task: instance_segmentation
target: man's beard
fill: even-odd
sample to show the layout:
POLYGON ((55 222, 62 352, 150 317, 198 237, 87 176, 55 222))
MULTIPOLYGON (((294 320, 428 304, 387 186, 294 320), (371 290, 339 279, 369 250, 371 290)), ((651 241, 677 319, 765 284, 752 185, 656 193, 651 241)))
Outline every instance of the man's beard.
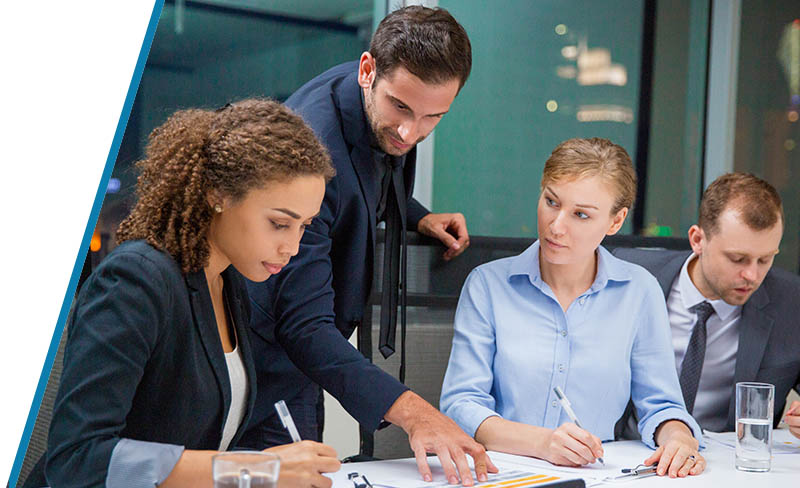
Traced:
POLYGON ((381 121, 376 109, 374 99, 374 92, 369 91, 365 97, 365 113, 367 122, 371 129, 372 144, 376 145, 385 153, 394 156, 402 156, 408 153, 415 145, 424 140, 425 136, 422 137, 406 150, 399 149, 392 144, 390 138, 393 138, 398 141, 402 141, 401 137, 387 127, 381 125, 381 121))

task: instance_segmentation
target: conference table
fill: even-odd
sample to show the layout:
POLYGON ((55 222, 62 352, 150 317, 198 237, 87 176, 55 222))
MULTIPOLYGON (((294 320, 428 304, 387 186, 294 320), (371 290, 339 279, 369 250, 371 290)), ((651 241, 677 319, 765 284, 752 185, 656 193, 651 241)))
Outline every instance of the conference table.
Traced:
MULTIPOLYGON (((779 487, 800 488, 800 440, 791 438, 796 452, 773 450, 771 471, 762 473, 738 471, 734 466, 735 450, 732 446, 706 438, 706 448, 701 452, 707 461, 707 468, 701 475, 675 479, 657 476, 619 478, 623 467, 632 468, 646 459, 653 452, 639 441, 624 441, 604 443, 605 466, 595 465, 579 468, 558 467, 537 459, 500 453, 490 452, 490 457, 500 469, 500 474, 491 476, 488 482, 477 484, 478 487, 501 488, 536 486, 533 482, 524 480, 584 479, 586 486, 602 486, 627 485, 633 488, 660 487, 713 487, 738 488, 779 487)), ((361 478, 356 478, 356 484, 347 477, 352 472, 364 477, 376 488, 427 488, 448 486, 442 468, 435 456, 429 456, 428 460, 434 476, 434 481, 430 483, 422 481, 413 458, 343 464, 340 471, 332 475, 334 488, 357 488, 361 478)))

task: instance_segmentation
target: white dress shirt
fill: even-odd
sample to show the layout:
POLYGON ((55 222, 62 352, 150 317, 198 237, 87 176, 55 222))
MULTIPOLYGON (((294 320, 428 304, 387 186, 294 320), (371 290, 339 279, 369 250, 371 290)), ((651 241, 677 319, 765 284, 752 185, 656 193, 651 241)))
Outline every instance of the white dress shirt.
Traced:
POLYGON ((723 431, 727 422, 730 398, 732 394, 739 335, 739 322, 742 307, 730 305, 722 300, 707 300, 700 292, 692 281, 688 273, 688 264, 697 257, 693 253, 683 265, 678 279, 674 282, 667 300, 667 304, 677 371, 680 377, 682 363, 698 316, 688 310, 703 301, 708 301, 716 312, 710 316, 706 323, 707 337, 705 357, 694 407, 693 416, 704 429, 714 431, 723 431))

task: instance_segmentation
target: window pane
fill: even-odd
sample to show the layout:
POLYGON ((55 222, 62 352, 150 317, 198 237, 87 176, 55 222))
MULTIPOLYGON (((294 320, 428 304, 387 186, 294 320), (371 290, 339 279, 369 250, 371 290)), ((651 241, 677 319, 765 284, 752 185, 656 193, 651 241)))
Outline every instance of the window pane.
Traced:
POLYGON ((775 264, 797 272, 800 255, 798 249, 798 230, 800 226, 800 146, 800 122, 797 117, 800 106, 800 3, 795 0, 775 0, 767 9, 761 1, 744 0, 742 4, 739 59, 738 63, 737 106, 734 158, 734 170, 754 173, 776 187, 783 201, 786 223, 780 254, 776 257, 775 264))
POLYGON ((469 80, 436 131, 434 150, 433 208, 437 211, 459 211, 465 214, 471 234, 509 236, 534 236, 536 232, 536 209, 541 172, 550 153, 557 144, 571 137, 606 137, 621 145, 634 157, 636 153, 636 140, 644 3, 638 0, 608 0, 598 9, 597 2, 585 0, 506 1, 489 8, 486 2, 477 0, 440 0, 439 5, 449 10, 468 32, 473 47, 473 69, 469 80))

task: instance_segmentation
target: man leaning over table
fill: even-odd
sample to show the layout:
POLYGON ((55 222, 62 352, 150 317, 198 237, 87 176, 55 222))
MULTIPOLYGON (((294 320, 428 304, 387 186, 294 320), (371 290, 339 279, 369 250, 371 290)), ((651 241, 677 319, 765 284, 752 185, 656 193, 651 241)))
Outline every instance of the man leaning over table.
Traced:
MULTIPOLYGON (((321 437, 320 385, 332 394, 366 429, 373 430, 384 420, 402 427, 407 433, 423 479, 432 479, 425 454, 437 453, 450 483, 473 484, 473 478, 465 454, 473 457, 479 482, 495 469, 482 446, 465 434, 456 424, 394 378, 366 360, 346 339, 360 324, 371 290, 377 222, 386 221, 387 255, 399 258, 384 265, 383 296, 395 296, 400 267, 401 244, 407 228, 440 239, 446 248, 445 259, 459 255, 469 244, 466 223, 462 214, 432 214, 412 197, 417 143, 424 139, 444 116, 470 73, 471 47, 465 30, 446 10, 412 6, 393 11, 379 25, 367 50, 358 61, 336 66, 305 84, 286 101, 313 129, 330 153, 338 175, 328 184, 320 213, 306 229, 296 257, 277 275, 267 282, 248 284, 253 311, 250 330, 258 379, 258 397, 250 425, 238 446, 258 449, 287 442, 286 433, 274 413, 273 403, 284 398, 304 439, 321 437)), ((387 355, 394 351, 394 303, 382 304, 381 352, 387 355)))
MULTIPOLYGON (((772 267, 784 231, 785 221, 780 195, 769 183, 748 173, 730 173, 717 178, 704 192, 701 200, 698 223, 689 229, 688 234, 692 252, 617 248, 617 256, 645 267, 656 277, 666 297, 676 365, 687 409, 704 429, 717 432, 735 430, 735 383, 751 381, 769 383, 775 386, 775 427, 780 421, 790 389, 800 389, 800 276, 772 267)), ((800 401, 794 401, 784 419, 794 436, 800 438, 800 401)), ((617 428, 621 437, 632 437, 628 428, 621 434, 624 418, 617 428)))

